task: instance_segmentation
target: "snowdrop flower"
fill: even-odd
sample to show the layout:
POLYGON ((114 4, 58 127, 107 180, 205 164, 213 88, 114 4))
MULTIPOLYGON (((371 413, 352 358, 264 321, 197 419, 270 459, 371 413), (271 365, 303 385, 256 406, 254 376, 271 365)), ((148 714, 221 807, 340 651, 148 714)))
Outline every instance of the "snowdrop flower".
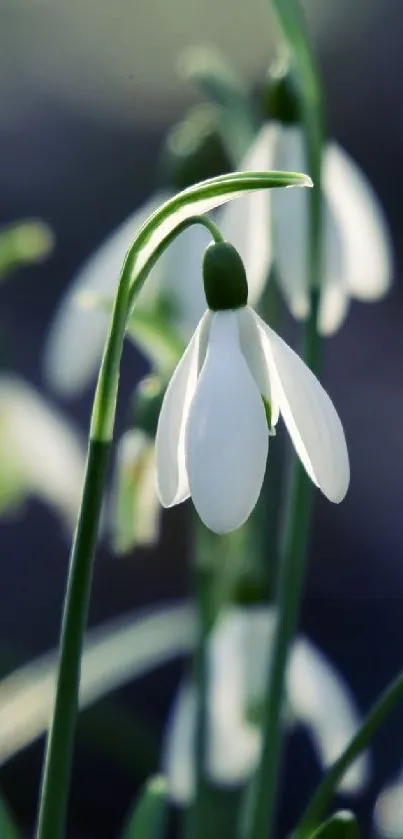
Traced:
MULTIPOLYGON (((234 607, 220 617, 210 637, 208 650, 207 749, 207 771, 211 782, 218 785, 235 786, 246 782, 258 764, 262 742, 261 715, 264 700, 267 662, 275 631, 275 611, 272 607, 258 606, 250 608, 234 607)), ((326 768, 338 757, 358 728, 360 719, 348 686, 330 662, 306 638, 299 636, 294 643, 289 661, 283 722, 290 728, 296 725, 306 726, 320 764, 326 768)), ((163 752, 163 769, 168 779, 172 798, 179 804, 187 804, 194 794, 195 780, 194 760, 197 705, 197 694, 195 684, 187 678, 180 688, 170 715, 163 752)), ((360 792, 368 781, 369 771, 368 754, 357 759, 344 776, 339 788, 343 793, 352 794, 360 792)))
MULTIPOLYGON (((318 327, 323 335, 331 335, 341 326, 346 316, 350 298, 366 301, 376 300, 384 296, 390 287, 392 271, 391 243, 383 211, 368 180, 349 155, 332 141, 324 148, 323 165, 324 213, 323 218, 324 243, 322 293, 318 327)), ((279 284, 292 314, 298 319, 305 319, 309 313, 308 278, 307 274, 308 210, 309 196, 302 190, 273 190, 245 196, 223 209, 219 226, 227 239, 237 247, 244 261, 248 277, 259 290, 263 289, 271 264, 275 265, 279 284)), ((294 171, 307 171, 303 132, 298 125, 273 121, 261 127, 251 148, 238 167, 242 170, 284 169, 294 171)))
POLYGON ((67 421, 32 388, 20 379, 12 376, 1 376, 0 381, 0 513, 16 510, 30 496, 36 496, 57 511, 64 525, 70 529, 74 528, 80 502, 85 466, 85 451, 76 433, 67 421))
POLYGON ((269 441, 281 413, 298 455, 311 479, 332 502, 340 502, 345 496, 349 482, 349 460, 342 426, 333 404, 312 372, 275 332, 261 320, 247 304, 248 290, 244 266, 236 250, 225 242, 207 247, 203 263, 204 285, 208 307, 174 373, 166 391, 159 419, 156 438, 157 488, 162 506, 169 507, 191 497, 201 519, 212 531, 223 534, 237 528, 248 518, 259 497, 265 472, 269 441))

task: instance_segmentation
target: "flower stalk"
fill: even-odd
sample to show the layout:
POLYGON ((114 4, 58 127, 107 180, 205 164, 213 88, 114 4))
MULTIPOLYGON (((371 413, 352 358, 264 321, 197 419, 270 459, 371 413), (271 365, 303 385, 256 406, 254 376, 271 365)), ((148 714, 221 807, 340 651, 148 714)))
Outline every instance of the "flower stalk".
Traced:
MULTIPOLYGON (((276 600, 278 618, 268 676, 267 700, 264 715, 264 730, 261 762, 252 783, 246 809, 245 820, 247 839, 271 839, 274 830, 281 765, 283 734, 282 712, 288 654, 298 623, 306 562, 312 505, 312 487, 300 462, 294 456, 286 492, 284 525, 278 552, 278 578, 276 600)), ((289 44, 297 78, 301 119, 304 129, 307 159, 314 185, 309 202, 308 276, 311 306, 309 317, 304 328, 303 359, 314 373, 318 371, 320 342, 318 331, 318 316, 320 297, 322 254, 322 188, 321 184, 323 132, 322 98, 320 80, 309 45, 301 10, 294 0, 283 3, 272 1, 285 37, 289 44)))

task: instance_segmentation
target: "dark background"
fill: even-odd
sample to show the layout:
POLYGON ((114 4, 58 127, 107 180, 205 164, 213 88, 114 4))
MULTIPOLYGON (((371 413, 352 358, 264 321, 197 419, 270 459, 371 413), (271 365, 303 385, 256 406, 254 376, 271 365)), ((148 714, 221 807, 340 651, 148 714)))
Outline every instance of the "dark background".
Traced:
MULTIPOLYGON (((158 153, 165 130, 197 96, 173 75, 175 55, 190 42, 206 39, 226 50, 252 83, 267 66, 273 37, 265 3, 249 4, 248 10, 199 8, 192 2, 183 9, 177 0, 167 14, 162 5, 117 3, 112 11, 102 4, 35 3, 0 4, 0 224, 35 215, 48 221, 56 234, 56 251, 45 264, 19 273, 1 289, 0 331, 13 351, 13 367, 45 392, 41 366, 46 331, 60 295, 81 262, 154 188, 158 153)), ((393 233, 396 262, 394 291, 384 302, 369 306, 353 303, 347 322, 337 336, 326 343, 325 383, 342 416, 351 455, 352 485, 341 508, 316 498, 313 544, 302 619, 303 629, 342 670, 363 711, 402 665, 403 611, 402 503, 403 499, 403 386, 402 377, 403 319, 401 239, 403 208, 401 195, 403 136, 402 77, 403 6, 396 0, 350 3, 306 3, 324 77, 330 131, 365 169, 384 205, 393 233)), ((69 550, 50 511, 33 502, 22 521, 0 522, 0 641, 18 663, 56 644, 69 550)), ((91 610, 91 624, 138 606, 185 595, 188 590, 188 565, 181 510, 169 514, 160 548, 117 560, 102 546, 97 559, 91 610)), ((136 759, 107 757, 88 716, 81 727, 74 770, 71 816, 72 836, 102 839, 114 836, 141 776, 136 759)), ((164 669, 113 698, 114 709, 134 707, 159 733, 180 672, 180 664, 164 669)), ((28 829, 33 824, 43 742, 12 760, 1 772, 0 781, 20 820, 28 829)), ((374 793, 396 772, 403 760, 403 711, 397 711, 375 742, 376 765, 372 787, 360 806, 368 828, 374 793)), ((289 828, 317 774, 303 737, 297 735, 290 746, 284 827, 289 828)), ((123 363, 121 418, 132 388, 146 367, 130 347, 123 363)), ((87 430, 92 394, 63 407, 87 430)))

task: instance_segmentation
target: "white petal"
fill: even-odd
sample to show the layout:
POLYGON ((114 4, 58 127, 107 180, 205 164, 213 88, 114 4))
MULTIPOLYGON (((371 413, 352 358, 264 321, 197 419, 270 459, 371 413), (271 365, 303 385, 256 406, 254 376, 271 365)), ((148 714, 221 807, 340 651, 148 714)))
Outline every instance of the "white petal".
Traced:
POLYGON ((374 300, 384 295, 390 287, 392 272, 392 253, 390 237, 385 216, 373 189, 364 174, 353 161, 337 144, 333 143, 327 147, 324 159, 323 181, 327 199, 336 218, 340 233, 343 265, 343 280, 352 295, 363 300, 374 300))
POLYGON ((169 715, 165 732, 162 753, 162 770, 168 781, 171 799, 179 805, 186 805, 193 799, 195 790, 195 738, 197 707, 196 702, 196 689, 188 680, 180 687, 169 715))
POLYGON ((196 388, 198 373, 204 358, 207 337, 211 320, 211 313, 207 310, 202 318, 185 352, 175 370, 166 391, 159 418, 156 436, 156 453, 157 489, 159 498, 163 507, 169 507, 179 503, 189 497, 189 490, 185 459, 185 426, 191 401, 196 388))
POLYGON ((280 410, 296 450, 308 474, 329 500, 338 503, 345 497, 349 483, 349 461, 345 437, 341 423, 333 404, 315 376, 304 363, 283 340, 254 313, 253 313, 261 335, 270 371, 272 392, 276 394, 280 406, 280 410))
POLYGON ((26 493, 36 495, 58 511, 69 528, 74 527, 81 497, 85 466, 85 450, 79 435, 71 424, 38 393, 25 382, 14 377, 4 376, 0 378, 0 425, 1 429, 0 472, 7 475, 11 474, 6 463, 7 457, 11 458, 14 475, 21 481, 26 493))
POLYGON ((190 409, 186 430, 186 465, 192 499, 203 522, 214 532, 225 533, 237 528, 248 518, 258 499, 263 481, 268 449, 268 432, 263 402, 240 349, 237 314, 232 311, 215 313, 212 320, 207 355, 190 409))
MULTIPOLYGON (((256 766, 259 757, 261 742, 260 730, 246 720, 247 702, 251 687, 247 677, 251 666, 260 686, 261 678, 259 663, 266 662, 267 640, 267 609, 232 609, 220 617, 209 639, 208 648, 208 676, 209 682, 207 712, 208 729, 207 758, 207 769, 211 782, 218 785, 235 786, 245 782, 256 766)), ((168 778, 172 798, 179 804, 187 804, 194 797, 195 764, 196 691, 191 683, 187 682, 181 686, 169 717, 163 752, 163 769, 168 778)), ((254 689, 249 698, 255 699, 254 689)))
MULTIPOLYGON (((304 319, 309 315, 310 307, 308 287, 309 229, 309 196, 302 190, 297 191, 284 190, 271 193, 272 205, 274 255, 279 283, 291 312, 296 319, 304 319)), ((333 207, 325 194, 323 220, 323 271, 322 275, 323 291, 319 321, 319 327, 322 334, 332 334, 343 323, 347 306, 347 294, 343 289, 343 270, 340 231, 333 207)), ((303 134, 298 126, 282 126, 276 164, 279 169, 286 168, 297 171, 307 167, 303 134)))
MULTIPOLYGON (((272 204, 272 220, 274 259, 279 283, 291 312, 297 318, 305 318, 309 311, 309 300, 307 291, 308 205, 307 196, 302 194, 302 189, 292 194, 291 190, 282 190, 270 196, 272 204)), ((306 157, 302 132, 298 126, 278 126, 279 138, 276 155, 275 165, 282 169, 289 165, 292 170, 298 171, 300 166, 306 166, 306 157)))
POLYGON ((62 300, 52 324, 46 347, 44 360, 46 377, 53 388, 66 396, 71 396, 85 388, 96 373, 101 358, 110 316, 107 311, 84 307, 80 301, 80 294, 85 291, 96 291, 114 297, 126 253, 132 242, 139 228, 166 196, 159 193, 133 214, 115 231, 106 240, 84 264, 69 287, 62 300))
MULTIPOLYGON (((218 226, 225 237, 239 251, 244 263, 248 280, 249 292, 249 301, 253 306, 259 299, 267 282, 272 257, 271 224, 271 191, 262 191, 248 193, 238 200, 227 205, 220 211, 218 226)), ((278 129, 275 124, 264 125, 259 132, 252 146, 239 166, 239 171, 267 171, 275 168, 275 151, 278 138, 278 129)))
POLYGON ((340 278, 338 281, 330 281, 325 283, 321 297, 319 312, 319 319, 318 324, 319 332, 323 335, 329 336, 335 333, 344 321, 346 317, 349 306, 349 296, 343 283, 340 278))
MULTIPOLYGON (((298 720, 308 725, 322 765, 327 768, 338 758, 360 726, 360 717, 349 688, 345 681, 322 653, 306 640, 300 638, 294 644, 288 672, 288 692, 292 708, 298 720)), ((370 765, 368 755, 364 754, 355 761, 347 771, 339 787, 344 793, 359 793, 368 781, 370 765)))
POLYGON ((269 401, 271 408, 271 423, 273 428, 277 423, 279 416, 279 404, 275 394, 270 385, 270 370, 267 361, 262 340, 261 332, 257 329, 255 319, 252 310, 248 307, 239 310, 238 317, 241 350, 245 358, 251 373, 258 387, 261 394, 269 401))
POLYGON ((266 607, 250 608, 232 608, 222 614, 213 630, 209 651, 209 670, 211 703, 209 713, 211 740, 209 752, 209 765, 211 776, 217 783, 236 785, 246 781, 257 765, 261 746, 261 729, 248 719, 248 711, 263 699, 265 689, 268 653, 274 626, 272 612, 266 607))
POLYGON ((380 839, 402 839, 403 835, 403 774, 402 770, 394 782, 384 787, 377 800, 374 812, 374 823, 376 831, 375 835, 380 839))

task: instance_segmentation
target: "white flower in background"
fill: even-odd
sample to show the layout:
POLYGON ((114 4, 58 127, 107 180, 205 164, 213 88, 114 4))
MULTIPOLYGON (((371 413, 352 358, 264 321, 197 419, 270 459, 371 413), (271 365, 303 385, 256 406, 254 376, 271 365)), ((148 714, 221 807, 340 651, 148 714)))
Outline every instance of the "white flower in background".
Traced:
POLYGON ((85 466, 85 451, 76 433, 67 421, 40 396, 34 389, 16 377, 2 375, 0 379, 0 514, 14 511, 30 496, 36 496, 58 512, 65 526, 70 529, 74 527, 80 502, 85 466))
MULTIPOLYGON (((218 785, 235 786, 246 782, 258 764, 262 742, 261 723, 266 684, 267 662, 274 635, 275 613, 273 608, 262 606, 249 608, 235 607, 220 617, 210 637, 208 649, 207 740, 207 771, 211 782, 218 785)), ((284 713, 284 722, 287 726, 302 725, 308 729, 319 763, 326 768, 339 756, 359 727, 360 717, 348 687, 335 668, 306 638, 299 636, 293 644, 288 667, 284 713)), ((194 683, 188 678, 180 688, 171 713, 165 738, 162 768, 168 779, 172 797, 178 804, 187 804, 194 794, 195 780, 195 742, 197 707, 197 695, 194 683)), ((369 779, 369 755, 363 755, 350 766, 338 789, 347 794, 359 793, 369 779)))
POLYGON ((375 836, 381 839, 403 839, 403 768, 393 782, 384 787, 377 800, 374 812, 374 818, 375 836))
POLYGON ((208 246, 203 265, 206 296, 209 305, 172 377, 164 397, 156 435, 157 484, 160 501, 165 508, 180 503, 190 496, 202 521, 214 532, 225 533, 237 528, 248 518, 259 497, 265 472, 269 441, 281 413, 298 455, 311 479, 332 502, 340 502, 345 496, 349 482, 349 461, 343 429, 333 404, 312 372, 275 332, 247 305, 247 285, 243 264, 234 248, 226 242, 208 246), (262 395, 269 407, 268 418, 262 395))
MULTIPOLYGON (((319 321, 320 331, 326 335, 334 333, 344 321, 350 298, 366 301, 376 300, 386 294, 390 286, 392 273, 392 256, 390 238, 382 209, 368 180, 349 155, 335 143, 329 143, 323 151, 323 181, 324 203, 323 228, 324 235, 322 293, 319 321)), ((279 283, 292 314, 299 319, 304 319, 309 313, 307 254, 309 216, 308 209, 309 196, 302 190, 272 190, 244 196, 224 209, 220 218, 220 228, 225 236, 240 252, 251 282, 260 289, 264 287, 270 266, 275 263, 279 283)), ((252 147, 239 166, 240 170, 270 170, 307 171, 303 132, 298 125, 270 122, 261 128, 252 147)))
POLYGON ((153 545, 158 541, 160 528, 160 507, 155 488, 155 449, 154 440, 143 430, 136 428, 126 432, 119 441, 117 460, 116 464, 111 523, 113 547, 116 553, 123 553, 138 545, 153 545))

